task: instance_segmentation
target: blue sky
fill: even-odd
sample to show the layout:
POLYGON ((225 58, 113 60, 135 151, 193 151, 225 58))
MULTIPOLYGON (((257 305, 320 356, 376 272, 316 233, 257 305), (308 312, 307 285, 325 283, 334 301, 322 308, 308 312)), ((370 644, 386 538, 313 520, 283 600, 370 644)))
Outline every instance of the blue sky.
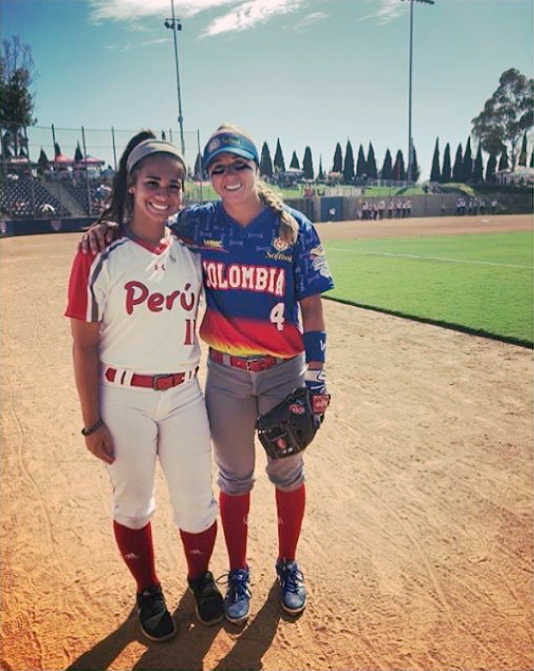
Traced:
MULTIPOLYGON (((197 152, 197 131, 202 145, 223 120, 237 123, 253 134, 259 149, 266 140, 273 155, 279 137, 287 166, 295 150, 301 163, 306 145, 310 146, 316 172, 321 156, 324 169, 329 171, 338 141, 344 153, 349 139, 356 154, 361 143, 366 151, 372 141, 380 169, 387 147, 394 157, 399 148, 407 158, 408 123, 409 2, 401 0, 174 0, 175 16, 181 20, 183 29, 177 33, 181 92, 187 160, 193 163, 197 152)), ((51 124, 63 152, 71 156, 84 126, 87 152, 113 163, 111 127, 119 155, 127 139, 142 127, 171 131, 173 141, 179 146, 177 87, 172 30, 165 29, 164 20, 171 17, 171 0, 2 0, 0 8, 3 39, 16 35, 31 46, 37 74, 34 88, 38 128, 30 133, 32 159, 42 145, 49 156, 53 154, 51 124)), ((423 177, 428 177, 436 136, 440 139, 441 156, 448 141, 453 158, 459 141, 465 146, 472 122, 496 87, 501 73, 513 66, 529 77, 533 76, 533 0, 436 0, 434 6, 414 2, 412 123, 414 143, 423 177)))

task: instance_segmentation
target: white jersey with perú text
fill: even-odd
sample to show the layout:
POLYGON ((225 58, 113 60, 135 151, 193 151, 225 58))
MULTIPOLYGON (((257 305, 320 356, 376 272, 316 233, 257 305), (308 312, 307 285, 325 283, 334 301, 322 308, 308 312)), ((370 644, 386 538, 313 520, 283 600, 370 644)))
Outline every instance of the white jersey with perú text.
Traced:
POLYGON ((202 270, 199 256, 191 251, 173 236, 169 236, 160 245, 155 246, 126 237, 119 238, 97 255, 78 252, 73 263, 69 284, 68 303, 65 316, 89 322, 100 322, 99 358, 102 364, 146 374, 160 374, 186 371, 199 365, 200 348, 196 332, 196 321, 202 285, 202 270))

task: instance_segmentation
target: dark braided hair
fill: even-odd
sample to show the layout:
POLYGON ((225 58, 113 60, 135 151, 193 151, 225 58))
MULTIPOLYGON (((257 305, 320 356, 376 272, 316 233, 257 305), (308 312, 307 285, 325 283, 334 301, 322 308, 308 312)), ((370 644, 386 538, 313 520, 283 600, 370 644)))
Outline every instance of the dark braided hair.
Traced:
POLYGON ((130 139, 119 161, 119 168, 113 179, 112 190, 108 200, 108 204, 96 222, 97 224, 111 222, 117 223, 121 232, 123 225, 130 217, 132 213, 132 199, 131 195, 128 191, 128 183, 127 160, 132 150, 140 143, 149 139, 156 139, 156 135, 150 130, 142 130, 130 139))

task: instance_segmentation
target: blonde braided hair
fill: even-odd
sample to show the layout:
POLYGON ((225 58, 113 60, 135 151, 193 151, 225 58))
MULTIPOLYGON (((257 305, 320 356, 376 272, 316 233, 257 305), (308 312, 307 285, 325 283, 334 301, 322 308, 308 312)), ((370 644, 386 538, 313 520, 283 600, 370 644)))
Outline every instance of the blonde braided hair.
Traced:
POLYGON ((284 208, 284 203, 281 197, 273 190, 260 181, 258 187, 258 194, 265 206, 269 207, 280 220, 279 229, 279 237, 285 242, 291 245, 296 243, 298 235, 298 226, 297 222, 287 209, 284 208))

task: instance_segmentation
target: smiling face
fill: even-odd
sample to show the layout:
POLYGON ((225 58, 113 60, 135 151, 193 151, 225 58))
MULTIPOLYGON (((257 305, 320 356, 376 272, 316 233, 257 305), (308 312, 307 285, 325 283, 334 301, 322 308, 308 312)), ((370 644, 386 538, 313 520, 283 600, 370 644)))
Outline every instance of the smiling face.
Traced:
POLYGON ((224 153, 217 156, 209 166, 208 170, 213 188, 220 197, 224 204, 235 206, 246 203, 252 200, 257 201, 258 197, 257 187, 258 183, 258 169, 255 162, 231 153, 224 153))
POLYGON ((133 198, 133 210, 132 223, 143 225, 156 224, 160 226, 164 225, 166 220, 180 209, 182 205, 182 190, 184 175, 183 166, 177 158, 171 155, 161 153, 149 156, 141 161, 131 174, 129 192, 133 198))

